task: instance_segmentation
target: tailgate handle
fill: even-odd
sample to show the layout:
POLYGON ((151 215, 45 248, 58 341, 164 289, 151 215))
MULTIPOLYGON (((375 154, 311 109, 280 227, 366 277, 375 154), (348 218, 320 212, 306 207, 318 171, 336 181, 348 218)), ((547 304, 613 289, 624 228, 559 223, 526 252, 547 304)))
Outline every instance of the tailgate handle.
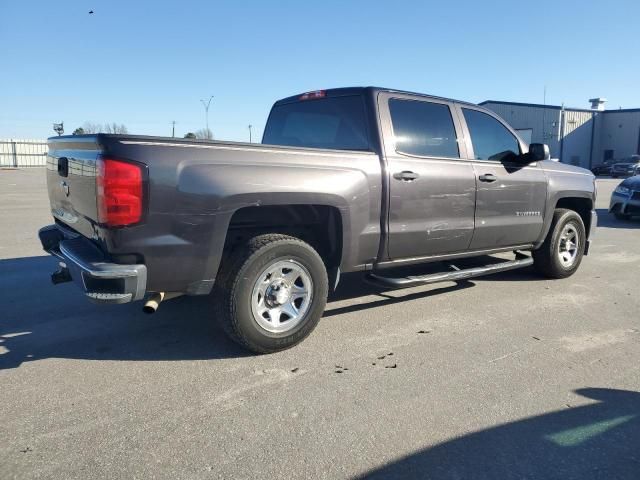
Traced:
POLYGON ((66 157, 59 157, 58 160, 57 170, 59 175, 63 177, 67 177, 68 175, 68 158, 66 157))

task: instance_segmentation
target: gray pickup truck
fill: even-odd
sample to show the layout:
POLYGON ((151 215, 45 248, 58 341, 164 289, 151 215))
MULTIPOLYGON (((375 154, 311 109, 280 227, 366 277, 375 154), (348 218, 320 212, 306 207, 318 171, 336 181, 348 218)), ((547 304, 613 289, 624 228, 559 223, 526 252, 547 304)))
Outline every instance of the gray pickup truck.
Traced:
POLYGON ((48 140, 47 183, 54 224, 39 230, 43 249, 60 259, 60 269, 51 275, 54 284, 74 280, 91 300, 105 304, 144 300, 144 310, 154 312, 162 301, 180 295, 209 295, 212 310, 201 313, 219 321, 231 338, 256 353, 274 352, 293 346, 311 333, 322 316, 329 290, 337 287, 341 272, 363 272, 363 278, 383 288, 396 288, 443 281, 454 281, 531 265, 548 278, 564 278, 576 272, 596 227, 594 176, 589 171, 549 160, 549 149, 543 144, 526 145, 506 122, 490 111, 476 105, 443 98, 379 88, 368 87, 314 91, 275 102, 267 121, 262 144, 254 144, 106 134, 54 137, 48 140), (430 262, 448 263, 448 267, 420 276, 394 276, 389 268, 430 262), (513 252, 513 259, 494 259, 462 270, 451 262, 466 257, 485 257, 500 252, 513 252))

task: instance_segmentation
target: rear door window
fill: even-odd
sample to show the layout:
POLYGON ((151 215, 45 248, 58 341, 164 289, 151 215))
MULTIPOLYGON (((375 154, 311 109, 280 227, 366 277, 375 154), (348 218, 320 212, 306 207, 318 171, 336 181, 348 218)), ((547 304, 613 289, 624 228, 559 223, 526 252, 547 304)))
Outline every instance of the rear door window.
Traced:
POLYGON ((424 101, 399 99, 389 99, 389 106, 397 152, 409 155, 432 157, 459 158, 459 151, 455 129, 449 105, 424 101))
POLYGON ((363 96, 342 96, 300 101, 274 106, 267 122, 263 139, 263 144, 333 149, 358 150, 364 151, 370 150, 363 96))

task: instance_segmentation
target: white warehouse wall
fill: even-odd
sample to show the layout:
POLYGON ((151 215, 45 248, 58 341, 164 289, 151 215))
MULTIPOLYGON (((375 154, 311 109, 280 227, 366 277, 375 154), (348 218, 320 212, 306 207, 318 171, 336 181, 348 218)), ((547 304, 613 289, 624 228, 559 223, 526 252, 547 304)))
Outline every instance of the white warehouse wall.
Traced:
POLYGON ((559 157, 563 163, 567 163, 585 168, 590 168, 591 146, 592 135, 594 134, 593 112, 589 111, 569 110, 564 110, 562 124, 561 153, 559 157))
POLYGON ((632 109, 628 110, 609 110, 598 114, 597 125, 598 134, 594 140, 594 164, 603 162, 604 154, 605 150, 613 150, 613 158, 620 159, 627 157, 631 155, 640 153, 640 109, 632 109))
POLYGON ((610 110, 599 111, 551 106, 511 102, 487 101, 480 104, 497 113, 515 129, 532 129, 532 142, 548 144, 553 158, 559 158, 562 162, 590 168, 603 162, 606 150, 613 150, 613 159, 622 159, 634 154, 640 154, 640 109, 610 110))
POLYGON ((516 130, 532 129, 531 143, 545 143, 549 146, 552 158, 559 158, 560 154, 560 108, 547 106, 534 106, 526 104, 519 104, 488 101, 481 104, 483 106, 495 112, 516 130))

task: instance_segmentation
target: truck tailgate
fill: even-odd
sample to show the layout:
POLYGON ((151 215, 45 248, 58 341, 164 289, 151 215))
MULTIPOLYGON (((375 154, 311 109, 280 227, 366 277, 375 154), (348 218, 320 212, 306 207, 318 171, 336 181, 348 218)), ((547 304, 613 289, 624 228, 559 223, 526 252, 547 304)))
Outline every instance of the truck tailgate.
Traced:
POLYGON ((96 197, 96 161, 101 152, 95 137, 79 137, 71 139, 67 138, 57 139, 53 138, 49 139, 49 151, 47 159, 47 185, 52 215, 59 221, 62 222, 85 236, 92 238, 94 231, 94 226, 98 217, 96 197))

